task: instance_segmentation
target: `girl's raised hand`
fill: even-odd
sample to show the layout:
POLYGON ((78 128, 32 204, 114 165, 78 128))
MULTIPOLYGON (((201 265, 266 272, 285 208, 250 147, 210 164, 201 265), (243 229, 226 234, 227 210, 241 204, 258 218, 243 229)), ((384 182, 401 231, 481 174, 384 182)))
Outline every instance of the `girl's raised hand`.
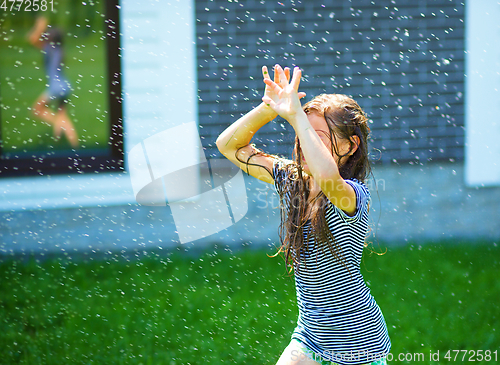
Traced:
MULTIPOLYGON (((262 67, 262 72, 264 80, 271 80, 269 72, 266 65, 262 67)), ((275 70, 274 75, 274 81, 276 84, 280 84, 280 73, 275 70)), ((285 79, 288 81, 290 77, 290 69, 287 67, 285 67, 284 72, 285 79)), ((270 86, 266 84, 264 93, 264 97, 266 96, 270 96, 271 91, 270 86)), ((266 105, 269 107, 269 104, 266 105)))
POLYGON ((267 71, 267 67, 263 66, 263 74, 266 87, 265 94, 262 99, 264 103, 265 103, 277 113, 290 122, 293 117, 302 110, 302 107, 299 99, 305 96, 306 94, 302 92, 298 93, 298 88, 300 83, 301 71, 298 67, 295 66, 291 82, 290 79, 290 70, 287 68, 283 69, 280 65, 276 65, 274 70, 275 74, 275 81, 271 80, 267 71))

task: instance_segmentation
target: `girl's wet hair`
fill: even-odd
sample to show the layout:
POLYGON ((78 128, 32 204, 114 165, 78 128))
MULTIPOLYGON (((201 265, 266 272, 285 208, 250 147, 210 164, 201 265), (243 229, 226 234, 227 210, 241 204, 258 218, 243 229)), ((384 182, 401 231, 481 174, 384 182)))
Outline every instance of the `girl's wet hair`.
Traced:
MULTIPOLYGON (((322 94, 305 104, 303 108, 306 114, 316 113, 324 117, 327 122, 329 130, 329 137, 332 143, 332 155, 335 156, 339 155, 336 149, 336 143, 337 138, 344 139, 350 143, 350 149, 345 155, 339 156, 339 159, 347 155, 356 147, 352 137, 358 136, 360 143, 357 149, 347 160, 342 166, 337 162, 341 176, 345 179, 350 179, 354 178, 364 183, 370 172, 370 164, 368 154, 368 148, 367 144, 370 131, 368 124, 368 118, 356 101, 346 95, 340 94, 322 94)), ((300 147, 298 139, 296 137, 296 147, 300 147)), ((296 148, 295 151, 300 151, 300 148, 296 148)))
MULTIPOLYGON (((310 197, 310 181, 311 177, 303 172, 302 163, 302 155, 299 140, 296 136, 294 150, 294 163, 286 166, 288 178, 285 182, 280 194, 281 206, 281 220, 279 231, 281 245, 277 254, 283 254, 287 263, 297 271, 299 268, 300 258, 308 252, 308 243, 304 239, 306 233, 313 236, 315 244, 323 244, 318 248, 323 249, 327 247, 335 258, 348 269, 342 250, 337 243, 328 226, 325 215, 325 210, 329 203, 328 198, 321 192, 315 197, 310 197), (316 209, 306 216, 308 203, 316 209), (310 225, 305 233, 303 228, 309 221, 310 225), (285 196, 289 197, 288 205, 285 204, 285 196)), ((370 131, 368 124, 368 118, 356 101, 344 94, 320 94, 302 107, 307 115, 315 113, 324 117, 328 127, 328 135, 332 148, 331 153, 336 159, 340 174, 343 179, 355 179, 364 183, 371 171, 368 153, 368 138, 370 131), (336 144, 338 139, 343 139, 349 142, 350 147, 346 155, 339 155, 336 144), (359 144, 356 149, 356 142, 354 136, 359 137, 359 144), (350 155, 344 163, 340 163, 343 157, 350 155)), ((249 166, 263 166, 251 163, 250 159, 256 155, 262 155, 278 158, 257 150, 245 161, 240 160, 236 154, 236 158, 249 166)), ((272 176, 272 171, 267 172, 272 176)))
MULTIPOLYGON (((279 229, 281 245, 280 250, 285 256, 285 260, 297 270, 300 259, 308 250, 308 244, 304 237, 312 235, 316 244, 325 244, 336 259, 347 267, 343 254, 328 226, 325 215, 325 210, 328 205, 328 199, 322 191, 317 197, 310 197, 310 176, 303 173, 302 164, 302 155, 299 140, 296 136, 294 152, 294 164, 287 166, 289 179, 285 182, 281 197, 282 205, 281 223, 279 229), (286 195, 293 198, 287 208, 283 206, 283 200, 286 195), (309 202, 316 209, 306 216, 307 207, 309 202), (304 227, 308 221, 311 221, 306 233, 304 227)), ((324 117, 327 123, 332 148, 331 153, 336 158, 340 174, 343 179, 356 179, 364 183, 371 170, 368 153, 368 138, 370 131, 367 117, 355 100, 343 94, 321 94, 302 106, 307 115, 314 113, 324 117), (339 155, 336 145, 337 139, 343 139, 349 142, 350 147, 346 155, 339 155), (358 148, 352 136, 357 136, 359 140, 358 148), (343 164, 340 163, 343 157, 348 157, 343 164)), ((319 249, 325 249, 324 245, 319 249)))

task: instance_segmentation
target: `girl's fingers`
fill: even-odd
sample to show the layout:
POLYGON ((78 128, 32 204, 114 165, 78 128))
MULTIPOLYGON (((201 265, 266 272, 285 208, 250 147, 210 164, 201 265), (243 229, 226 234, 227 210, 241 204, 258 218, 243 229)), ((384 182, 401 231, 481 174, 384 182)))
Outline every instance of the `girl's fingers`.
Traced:
POLYGON ((299 86, 301 77, 301 71, 299 67, 295 67, 293 72, 293 76, 291 81, 290 83, 294 89, 294 90, 298 91, 299 86))
POLYGON ((279 77, 277 73, 275 71, 275 79, 274 81, 272 80, 271 79, 266 66, 264 66, 262 67, 263 75, 263 80, 266 85, 270 87, 271 90, 276 91, 277 87, 279 90, 280 86, 277 83, 278 80, 279 82, 279 77))
POLYGON ((298 88, 300 83, 301 77, 301 71, 299 67, 294 67, 292 79, 290 82, 290 68, 286 67, 284 69, 277 63, 274 68, 274 82, 270 77, 267 67, 263 66, 262 68, 264 83, 270 87, 270 89, 279 94, 287 85, 291 85, 298 94, 299 99, 306 96, 306 92, 298 92, 298 88))
POLYGON ((285 67, 284 71, 286 78, 287 82, 291 81, 290 80, 290 69, 289 67, 285 67))
POLYGON ((286 66, 284 70, 279 64, 276 64, 274 69, 275 81, 274 79, 275 83, 283 87, 286 79, 286 83, 288 83, 290 78, 290 69, 286 66), (283 72, 279 71, 282 70, 283 72))
POLYGON ((277 92, 282 89, 281 88, 281 87, 273 81, 269 79, 264 79, 264 83, 270 87, 273 91, 277 92))
POLYGON ((285 72, 282 67, 278 64, 276 64, 274 69, 275 73, 279 78, 277 84, 283 87, 288 83, 287 78, 285 72))
POLYGON ((264 81, 265 84, 269 86, 271 86, 275 85, 275 82, 268 78, 265 78, 264 81))
POLYGON ((274 82, 277 84, 281 83, 280 82, 280 76, 275 67, 274 69, 274 82))
POLYGON ((269 73, 267 67, 265 66, 263 66, 262 69, 263 78, 266 79, 270 79, 269 73))

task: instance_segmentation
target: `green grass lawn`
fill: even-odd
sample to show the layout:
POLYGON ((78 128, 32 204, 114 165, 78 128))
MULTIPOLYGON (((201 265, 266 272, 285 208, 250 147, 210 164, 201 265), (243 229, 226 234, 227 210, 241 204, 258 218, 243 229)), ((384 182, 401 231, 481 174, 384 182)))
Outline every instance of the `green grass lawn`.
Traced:
MULTIPOLYGON (((22 261, 4 258, 0 268, 0 363, 7 364, 202 364, 212 363, 235 364, 273 364, 289 341, 297 315, 293 280, 286 275, 282 258, 268 258, 269 250, 245 250, 232 253, 222 249, 213 249, 199 254, 177 252, 159 255, 153 252, 132 260, 111 256, 106 259, 53 259, 22 261)), ((460 357, 451 362, 444 359, 447 350, 499 350, 500 340, 497 332, 500 324, 499 248, 493 243, 474 244, 410 245, 405 247, 391 248, 382 256, 366 254, 363 261, 363 274, 384 313, 391 336, 393 355, 424 353, 428 365, 430 352, 440 351, 441 361, 432 364, 464 363, 460 357)))

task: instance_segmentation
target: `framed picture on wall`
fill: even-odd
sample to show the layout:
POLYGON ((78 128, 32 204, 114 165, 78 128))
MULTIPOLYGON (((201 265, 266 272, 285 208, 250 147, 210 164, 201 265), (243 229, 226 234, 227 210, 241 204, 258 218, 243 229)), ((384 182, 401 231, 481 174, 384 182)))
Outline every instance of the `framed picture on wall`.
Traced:
POLYGON ((124 170, 121 75, 118 1, 97 0, 85 2, 73 0, 59 0, 38 2, 36 12, 33 6, 36 2, 15 2, 13 9, 7 1, 8 8, 0 11, 2 38, 0 50, 0 177, 46 175, 65 173, 110 172, 124 170))

